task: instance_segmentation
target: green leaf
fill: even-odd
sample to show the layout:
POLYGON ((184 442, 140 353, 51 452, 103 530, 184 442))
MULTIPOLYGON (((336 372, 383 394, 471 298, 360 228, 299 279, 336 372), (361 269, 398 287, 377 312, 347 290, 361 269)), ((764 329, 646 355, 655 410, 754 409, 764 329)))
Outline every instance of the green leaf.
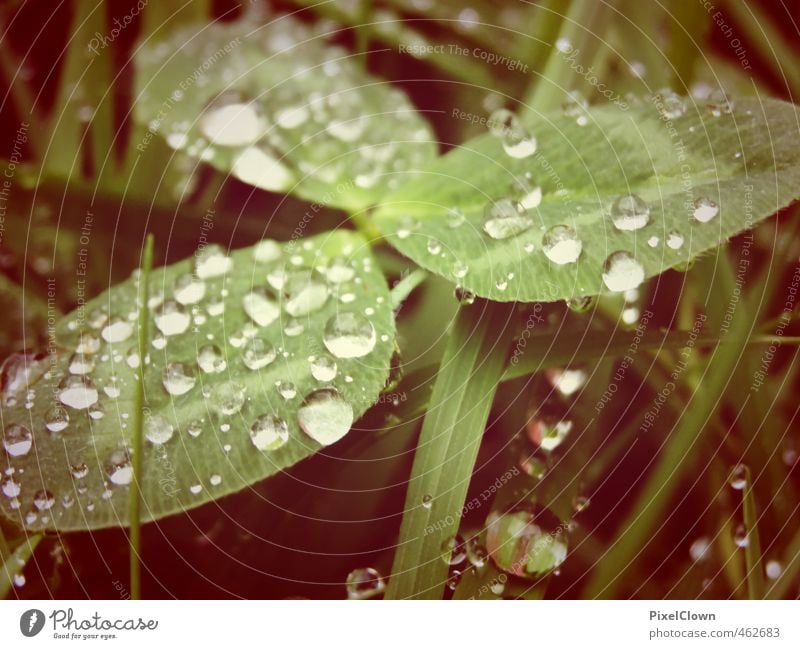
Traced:
MULTIPOLYGON (((227 254, 219 246, 207 245, 192 258, 152 272, 150 284, 150 355, 144 373, 145 423, 141 517, 143 522, 185 510, 241 489, 289 467, 347 433, 352 422, 375 402, 388 376, 394 341, 394 322, 389 290, 362 237, 343 230, 282 245, 269 241, 227 254), (251 427, 259 421, 258 436, 251 440, 251 427), (315 407, 302 406, 311 393, 315 407)), ((56 328, 58 351, 44 358, 14 357, 4 367, 3 417, 5 450, 12 473, 4 477, 0 507, 6 516, 29 529, 75 530, 128 524, 128 489, 133 473, 129 460, 133 429, 137 352, 137 274, 65 317, 56 328), (70 418, 65 428, 58 423, 65 414, 70 418)))
POLYGON ((2 559, 2 566, 0 569, 0 599, 5 598, 10 591, 15 576, 21 573, 30 558, 43 537, 40 533, 28 537, 21 542, 12 553, 7 556, 0 554, 0 559, 2 559))
POLYGON ((482 303, 461 309, 450 333, 418 444, 406 499, 399 540, 386 595, 387 599, 439 599, 443 592, 449 565, 443 558, 443 548, 456 535, 469 483, 495 392, 504 367, 506 337, 503 333, 509 323, 510 315, 506 308, 482 303))
MULTIPOLYGON (((189 25, 173 32, 166 40, 145 43, 137 55, 135 119, 165 138, 169 145, 263 190, 294 193, 309 200, 354 211, 375 203, 379 197, 409 178, 413 172, 435 155, 436 146, 432 132, 401 91, 365 73, 358 60, 341 47, 325 43, 325 34, 288 16, 280 16, 263 26, 249 13, 238 22, 189 25)), ((135 145, 144 151, 148 145, 147 137, 135 145)))
POLYGON ((537 141, 536 153, 520 159, 506 155, 500 138, 488 134, 466 143, 429 166, 423 176, 386 197, 375 211, 375 222, 396 248, 426 269, 446 277, 478 295, 498 301, 554 301, 621 290, 675 266, 682 266, 800 196, 800 146, 794 105, 770 99, 737 99, 730 114, 723 103, 713 108, 671 96, 672 105, 687 108, 682 115, 666 120, 657 107, 666 104, 649 100, 617 106, 613 103, 585 110, 581 120, 564 115, 544 115, 526 127, 537 141), (638 230, 619 230, 609 215, 616 199, 631 193, 638 195, 649 208, 649 222, 638 230), (547 232, 557 226, 571 227, 582 247, 575 263, 554 263, 543 252, 547 232), (516 236, 497 239, 486 233, 486 210, 493 205, 513 208, 525 195, 530 208, 488 227, 496 233, 517 231, 516 236), (695 200, 712 200, 718 207, 716 215, 701 223, 695 216, 695 200), (613 254, 622 251, 634 259, 616 266, 604 281, 605 265, 613 254), (541 187, 543 196, 537 204, 535 187, 541 187))

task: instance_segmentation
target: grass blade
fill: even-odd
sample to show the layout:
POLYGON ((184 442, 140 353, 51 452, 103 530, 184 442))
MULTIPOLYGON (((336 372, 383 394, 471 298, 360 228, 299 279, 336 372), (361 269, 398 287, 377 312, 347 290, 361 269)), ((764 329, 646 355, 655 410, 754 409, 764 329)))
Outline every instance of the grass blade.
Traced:
POLYGON ((0 572, 0 599, 6 598, 11 589, 14 575, 20 573, 20 568, 24 566, 30 558, 39 543, 43 539, 43 534, 35 534, 27 538, 6 558, 4 557, 2 569, 0 572))
POLYGON ((456 534, 470 479, 497 385, 505 365, 505 329, 511 317, 509 306, 482 302, 460 310, 453 325, 434 388, 429 411, 424 421, 409 484, 398 546, 386 595, 386 599, 436 599, 441 597, 449 566, 442 559, 442 544, 456 534), (432 497, 429 508, 422 505, 425 496, 432 497))
POLYGON ((130 551, 130 571, 131 599, 141 599, 140 530, 141 504, 140 487, 143 474, 142 458, 143 442, 144 392, 144 360, 147 356, 149 337, 148 324, 149 277, 152 266, 154 238, 150 233, 146 239, 142 260, 139 291, 138 354, 141 361, 138 365, 133 425, 133 437, 132 442, 133 450, 132 463, 134 475, 130 487, 129 497, 130 527, 129 537, 130 551))
POLYGON ((743 505, 743 514, 744 524, 747 531, 748 542, 745 548, 745 558, 747 571, 748 599, 762 599, 765 593, 764 582, 764 573, 760 541, 758 529, 758 517, 757 508, 753 491, 753 487, 750 468, 745 466, 746 485, 742 493, 743 505))

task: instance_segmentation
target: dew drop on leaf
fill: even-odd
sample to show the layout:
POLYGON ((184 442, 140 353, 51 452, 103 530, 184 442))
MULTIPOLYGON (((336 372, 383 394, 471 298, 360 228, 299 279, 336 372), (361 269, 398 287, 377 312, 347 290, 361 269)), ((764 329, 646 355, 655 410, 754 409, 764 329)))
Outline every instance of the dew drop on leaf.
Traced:
POLYGON ((373 325, 366 317, 350 312, 340 312, 331 317, 326 323, 323 336, 323 344, 333 356, 340 359, 363 357, 370 353, 376 345, 376 333, 373 325))
POLYGON ((647 225, 650 219, 650 208, 642 198, 635 194, 626 194, 617 198, 612 205, 610 210, 610 214, 614 227, 621 231, 636 231, 647 225))
POLYGON ((544 234, 542 242, 542 250, 546 257, 552 262, 559 265, 574 263, 579 258, 582 248, 582 243, 574 229, 565 225, 557 225, 552 227, 544 234))
POLYGON ((287 423, 282 419, 274 415, 265 414, 257 418, 252 425, 250 429, 250 437, 255 448, 261 451, 273 451, 282 447, 289 440, 289 432, 287 423))
POLYGON ((716 217, 719 212, 719 208, 717 204, 710 199, 703 197, 694 200, 692 216, 695 220, 701 223, 707 223, 716 217))
POLYGON ((297 413, 298 422, 302 430, 321 445, 326 446, 338 441, 348 433, 353 423, 354 418, 352 405, 345 400, 335 388, 322 388, 311 393, 305 398, 297 413))
POLYGON ((346 583, 346 588, 348 599, 355 600, 359 600, 368 599, 383 593, 386 586, 385 581, 378 571, 373 568, 358 568, 347 574, 346 583))
POLYGON ((602 278, 604 283, 608 289, 614 292, 622 292, 639 287, 644 280, 645 276, 644 267, 629 253, 625 251, 617 251, 608 256, 604 264, 602 278))
POLYGON ((156 414, 147 415, 144 425, 144 430, 145 438, 153 444, 158 445, 162 445, 166 443, 173 437, 174 431, 174 427, 164 416, 156 414))
POLYGON ((99 397, 97 390, 89 379, 81 376, 68 376, 63 379, 59 385, 58 398, 65 405, 78 410, 87 409, 98 401, 99 397))
POLYGON ((518 204, 510 199, 505 198, 490 203, 486 206, 484 215, 485 219, 484 230, 491 238, 498 240, 507 239, 518 235, 532 227, 533 221, 521 212, 518 204))
POLYGON ((259 370, 269 365, 275 360, 277 353, 273 345, 262 338, 256 337, 246 342, 242 351, 242 359, 245 366, 251 370, 259 370))
POLYGON ((172 362, 167 364, 163 372, 162 383, 168 394, 175 396, 180 396, 190 391, 196 383, 196 377, 194 371, 191 366, 186 363, 176 362, 172 362))

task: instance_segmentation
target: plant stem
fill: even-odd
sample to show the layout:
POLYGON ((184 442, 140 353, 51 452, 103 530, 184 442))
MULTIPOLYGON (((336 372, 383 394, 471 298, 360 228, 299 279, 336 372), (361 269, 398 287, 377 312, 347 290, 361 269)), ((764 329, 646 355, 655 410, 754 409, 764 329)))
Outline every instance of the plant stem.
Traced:
POLYGON ((14 551, 7 556, 2 556, 3 564, 0 570, 0 599, 6 598, 12 586, 14 575, 18 574, 21 566, 25 565, 42 539, 43 534, 36 534, 26 538, 18 545, 14 551))
POLYGON ((147 234, 142 259, 139 287, 138 347, 139 361, 137 369, 137 382, 134 396, 132 454, 133 478, 130 486, 129 503, 130 582, 132 599, 141 599, 140 531, 141 503, 140 487, 143 474, 143 457, 144 391, 144 369, 149 337, 149 314, 148 310, 149 292, 149 279, 153 257, 154 238, 152 234, 147 234))
POLYGON ((428 276, 428 272, 422 268, 418 268, 413 271, 398 281, 392 288, 390 294, 393 308, 398 308, 408 297, 428 276))
POLYGON ((747 466, 745 471, 746 479, 746 485, 742 493, 743 509, 743 519, 746 530, 748 543, 745 549, 745 557, 747 573, 748 595, 749 599, 762 599, 764 595, 764 573, 762 564, 761 549, 758 527, 758 514, 753 489, 751 470, 747 466))
POLYGON ((448 563, 443 560, 442 545, 456 535, 469 483, 495 392, 505 364, 507 338, 504 333, 511 319, 512 306, 484 301, 459 310, 451 330, 417 448, 407 494, 399 541, 386 595, 386 599, 437 599, 441 597, 447 577, 448 563))

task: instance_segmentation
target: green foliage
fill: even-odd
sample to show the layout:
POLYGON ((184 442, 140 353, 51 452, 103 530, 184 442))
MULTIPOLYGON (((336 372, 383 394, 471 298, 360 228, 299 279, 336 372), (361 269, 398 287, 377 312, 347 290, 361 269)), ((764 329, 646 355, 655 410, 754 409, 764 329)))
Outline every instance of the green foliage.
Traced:
MULTIPOLYGON (((531 120, 528 129, 537 144, 536 153, 519 159, 505 153, 502 138, 487 134, 462 145, 427 168, 423 177, 388 196, 377 209, 374 219, 391 243, 421 266, 449 279, 475 294, 498 301, 555 301, 594 295, 623 287, 631 287, 672 267, 683 266, 799 196, 800 171, 794 106, 775 100, 737 99, 733 111, 671 96, 669 106, 682 114, 668 120, 656 106, 666 106, 668 99, 644 100, 625 110, 611 103, 580 111, 580 117, 548 114, 531 120), (642 198, 649 213, 646 226, 635 229, 617 229, 611 216, 616 199, 631 193, 642 198), (569 227, 582 248, 576 262, 556 263, 545 253, 552 227, 569 227), (636 261, 609 283, 603 280, 608 259, 619 250, 630 254, 636 261), (719 212, 700 223, 694 216, 696 200, 710 199, 719 212), (508 202, 527 201, 531 208, 520 210, 508 202)), ((572 260, 576 243, 564 250, 554 249, 551 257, 572 260)))
MULTIPOLYGON (((154 520, 238 491, 295 463, 345 435, 354 420, 371 406, 384 387, 393 350, 394 322, 388 289, 361 236, 340 231, 282 246, 271 240, 227 254, 216 245, 199 249, 195 258, 153 271, 150 283, 150 327, 152 338, 144 374, 144 450, 141 489, 143 521, 154 520)), ((6 371, 21 377, 4 395, 4 441, 14 473, 3 481, 20 493, 1 502, 4 514, 29 529, 89 529, 128 524, 127 495, 132 476, 130 456, 139 357, 136 344, 137 284, 135 275, 64 318, 57 327, 58 354, 34 361, 11 357, 6 371)))

